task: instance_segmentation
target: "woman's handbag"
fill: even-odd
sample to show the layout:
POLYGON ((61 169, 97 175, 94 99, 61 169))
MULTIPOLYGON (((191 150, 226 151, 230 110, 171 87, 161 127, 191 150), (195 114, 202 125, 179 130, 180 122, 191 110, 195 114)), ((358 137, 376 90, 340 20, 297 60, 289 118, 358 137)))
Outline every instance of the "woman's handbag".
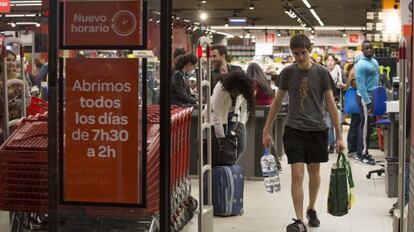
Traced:
POLYGON ((354 201, 354 196, 352 190, 354 186, 351 167, 349 162, 346 158, 344 153, 340 152, 338 156, 337 162, 333 164, 331 171, 330 180, 328 200, 328 213, 334 216, 342 216, 347 214, 352 205, 354 201))
POLYGON ((345 95, 344 104, 344 113, 347 114, 352 114, 359 113, 359 109, 356 98, 357 94, 357 92, 355 88, 350 88, 346 91, 345 95))
POLYGON ((224 138, 218 139, 214 137, 212 137, 212 162, 213 166, 230 166, 235 164, 238 158, 237 153, 237 137, 234 135, 228 135, 224 138))

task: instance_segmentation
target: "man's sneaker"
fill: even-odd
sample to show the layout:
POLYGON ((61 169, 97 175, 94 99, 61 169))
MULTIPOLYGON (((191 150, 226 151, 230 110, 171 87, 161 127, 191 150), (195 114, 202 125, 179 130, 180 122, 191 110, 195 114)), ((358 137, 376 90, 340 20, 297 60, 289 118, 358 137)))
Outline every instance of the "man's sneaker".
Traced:
POLYGON ((373 165, 375 165, 375 161, 372 157, 371 159, 372 156, 368 155, 358 155, 359 161, 364 164, 373 165))
POLYGON ((318 219, 316 211, 313 209, 308 209, 306 213, 306 218, 307 216, 309 226, 312 227, 319 227, 320 223, 319 219, 318 219))
POLYGON ((301 220, 293 219, 294 223, 288 225, 286 229, 287 232, 307 232, 307 229, 303 222, 301 220))

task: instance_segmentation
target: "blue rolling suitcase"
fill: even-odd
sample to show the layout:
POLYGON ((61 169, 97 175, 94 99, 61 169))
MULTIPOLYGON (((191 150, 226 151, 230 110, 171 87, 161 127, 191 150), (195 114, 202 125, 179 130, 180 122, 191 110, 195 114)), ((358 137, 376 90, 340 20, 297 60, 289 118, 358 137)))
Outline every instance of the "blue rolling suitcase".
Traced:
MULTIPOLYGON (((212 200, 214 208, 214 215, 219 216, 232 216, 243 215, 243 201, 244 181, 244 177, 242 169, 239 165, 234 165, 230 166, 214 166, 212 174, 212 200)), ((204 188, 205 196, 207 196, 207 188, 204 188)))

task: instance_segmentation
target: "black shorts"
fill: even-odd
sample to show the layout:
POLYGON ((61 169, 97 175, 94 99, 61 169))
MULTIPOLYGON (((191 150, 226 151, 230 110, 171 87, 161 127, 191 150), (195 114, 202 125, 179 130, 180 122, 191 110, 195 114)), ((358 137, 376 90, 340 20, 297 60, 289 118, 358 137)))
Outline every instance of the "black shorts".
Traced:
POLYGON ((305 131, 296 129, 286 126, 284 131, 283 138, 283 143, 286 154, 288 158, 288 164, 299 163, 304 163, 308 164, 313 163, 323 163, 328 161, 328 130, 318 131, 305 131))

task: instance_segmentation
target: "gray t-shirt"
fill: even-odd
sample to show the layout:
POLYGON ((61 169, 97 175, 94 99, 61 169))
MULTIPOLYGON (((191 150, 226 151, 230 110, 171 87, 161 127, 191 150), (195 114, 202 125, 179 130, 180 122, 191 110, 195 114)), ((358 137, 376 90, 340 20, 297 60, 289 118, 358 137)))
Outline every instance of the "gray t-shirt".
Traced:
POLYGON ((287 120, 287 126, 297 129, 307 131, 319 131, 327 129, 324 115, 325 111, 324 104, 325 91, 331 89, 331 79, 329 71, 323 66, 315 63, 309 70, 300 70, 297 64, 291 65, 283 69, 276 84, 279 88, 288 92, 289 96, 289 100, 287 120))

